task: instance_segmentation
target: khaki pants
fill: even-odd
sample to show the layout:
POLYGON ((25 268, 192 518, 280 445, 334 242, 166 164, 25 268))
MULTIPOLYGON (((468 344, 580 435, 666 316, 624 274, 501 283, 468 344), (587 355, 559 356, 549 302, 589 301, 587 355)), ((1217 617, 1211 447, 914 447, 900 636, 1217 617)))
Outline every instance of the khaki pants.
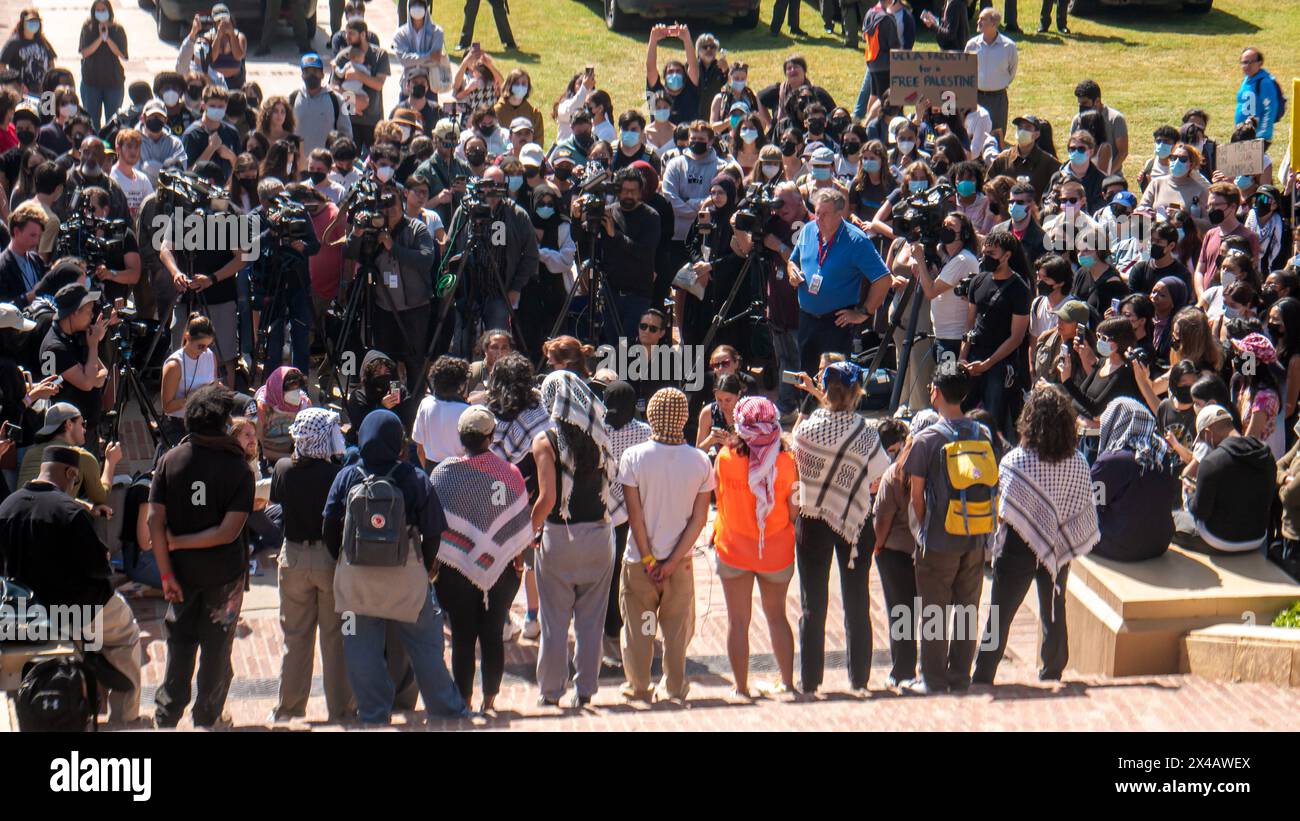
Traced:
POLYGON ((670 578, 662 591, 657 590, 644 565, 623 561, 621 569, 620 607, 624 624, 621 637, 624 670, 631 696, 648 699, 655 689, 650 680, 656 630, 662 632, 664 645, 664 690, 667 698, 685 699, 689 688, 685 672, 686 651, 694 632, 695 607, 692 559, 686 558, 670 578))
POLYGON ((922 605, 920 655, 922 677, 930 690, 965 689, 970 683, 978 633, 977 619, 969 616, 972 608, 977 615, 983 578, 983 549, 976 549, 960 553, 929 550, 917 553, 915 567, 917 592, 922 605), (942 609, 943 626, 928 624, 934 612, 932 606, 942 609), (936 632, 942 632, 942 638, 929 637, 936 632), (963 608, 954 612, 951 608, 963 608))
POLYGON ((140 648, 140 630, 128 603, 120 594, 115 593, 105 604, 102 611, 102 636, 96 637, 102 645, 100 652, 111 665, 130 680, 134 688, 128 692, 108 691, 109 723, 128 723, 138 719, 140 712, 141 653, 140 648))
POLYGON ((278 580, 280 596, 280 618, 284 639, 279 699, 275 712, 277 717, 305 717, 312 682, 316 636, 319 625, 324 685, 328 716, 331 721, 343 720, 355 713, 355 704, 348 681, 343 654, 341 617, 335 611, 333 586, 335 562, 322 542, 301 543, 286 540, 279 559, 278 580))

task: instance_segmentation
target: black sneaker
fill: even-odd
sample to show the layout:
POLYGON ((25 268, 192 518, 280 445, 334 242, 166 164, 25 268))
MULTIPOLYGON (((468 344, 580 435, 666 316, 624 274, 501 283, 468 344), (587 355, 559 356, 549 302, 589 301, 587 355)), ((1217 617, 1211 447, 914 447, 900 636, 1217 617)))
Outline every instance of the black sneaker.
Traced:
POLYGON ((1060 34, 1067 35, 1071 33, 1067 25, 1062 25, 1057 27, 1060 34))
POLYGON ((1043 34, 1049 32, 1049 27, 1047 23, 1041 23, 1037 30, 1037 34, 1043 34))
POLYGON ((1024 33, 1022 29, 1017 25, 1013 25, 1011 26, 1006 26, 1003 30, 1005 34, 1015 34, 1019 35, 1024 33))

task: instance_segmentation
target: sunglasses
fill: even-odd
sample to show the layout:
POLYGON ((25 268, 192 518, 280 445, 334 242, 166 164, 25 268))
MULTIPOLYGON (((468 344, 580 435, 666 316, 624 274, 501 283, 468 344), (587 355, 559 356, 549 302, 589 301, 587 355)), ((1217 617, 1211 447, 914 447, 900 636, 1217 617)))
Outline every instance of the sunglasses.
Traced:
POLYGON ((710 363, 711 368, 717 369, 715 368, 725 367, 733 363, 733 359, 728 358, 716 360, 710 363))
POLYGON ((639 330, 643 331, 652 332, 656 333, 662 331, 662 328, 659 326, 646 323, 639 323, 639 330))
POLYGON ((1067 204, 1079 204, 1081 200, 1077 197, 1064 197, 1060 199, 1060 203, 1067 204))
POLYGON ((1086 146, 1082 145, 1070 145, 1067 150, 1072 151, 1086 152, 1088 150, 1086 146))

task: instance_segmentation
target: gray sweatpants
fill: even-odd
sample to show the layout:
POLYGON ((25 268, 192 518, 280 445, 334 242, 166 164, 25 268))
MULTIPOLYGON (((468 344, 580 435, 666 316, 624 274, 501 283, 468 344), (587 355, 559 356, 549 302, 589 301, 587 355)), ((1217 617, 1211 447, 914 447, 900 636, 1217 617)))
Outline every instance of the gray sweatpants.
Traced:
POLYGON ((545 523, 536 567, 540 606, 541 637, 537 666, 537 681, 542 697, 557 701, 566 689, 569 673, 568 633, 572 621, 575 635, 574 665, 577 671, 575 680, 578 696, 589 697, 597 691, 604 625, 614 564, 613 529, 609 521, 568 524, 545 523))

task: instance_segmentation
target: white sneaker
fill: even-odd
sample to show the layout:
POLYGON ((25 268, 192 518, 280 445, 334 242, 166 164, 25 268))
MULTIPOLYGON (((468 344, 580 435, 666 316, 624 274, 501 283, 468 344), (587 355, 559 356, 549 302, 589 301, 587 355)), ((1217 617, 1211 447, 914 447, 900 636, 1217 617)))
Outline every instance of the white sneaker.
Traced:
POLYGON ((522 634, 523 638, 531 640, 535 639, 540 635, 541 629, 539 620, 526 620, 522 629, 522 634))
POLYGON ((512 618, 508 618, 504 625, 503 632, 503 641, 508 642, 515 640, 521 634, 521 629, 516 622, 512 618))

